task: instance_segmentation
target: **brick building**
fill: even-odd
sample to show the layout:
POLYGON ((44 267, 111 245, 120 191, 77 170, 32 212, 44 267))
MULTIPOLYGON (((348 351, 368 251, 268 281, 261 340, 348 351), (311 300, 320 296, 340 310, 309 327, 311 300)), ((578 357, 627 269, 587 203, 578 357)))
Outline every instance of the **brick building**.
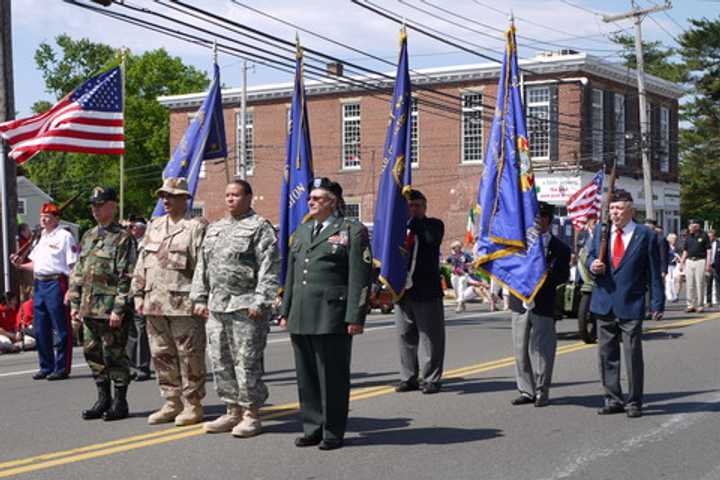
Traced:
MULTIPOLYGON (((616 185, 633 193, 640 218, 644 215, 638 105, 635 71, 583 53, 563 52, 520 61, 531 152, 541 199, 562 206, 573 192, 588 182, 606 160, 616 162, 620 176, 616 185)), ((416 99, 414 141, 413 184, 429 198, 429 215, 438 217, 446 223, 446 242, 463 238, 469 209, 476 195, 495 103, 499 64, 475 64, 421 70, 412 76, 416 99), (444 94, 422 91, 423 86, 444 94)), ((306 81, 315 175, 336 178, 344 188, 349 213, 369 225, 373 220, 375 198, 389 111, 389 96, 352 86, 340 81, 306 81)), ((292 83, 248 87, 246 134, 247 179, 254 185, 256 210, 276 223, 279 218, 280 176, 283 169, 292 83)), ((650 76, 646 79, 651 127, 651 152, 656 216, 667 231, 679 230, 678 138, 678 99, 684 94, 678 85, 650 76)), ((212 221, 222 215, 226 167, 230 176, 240 175, 239 154, 241 89, 222 90, 228 148, 233 152, 228 161, 206 162, 194 207, 212 221)), ((163 97, 158 100, 170 109, 171 147, 175 148, 205 93, 163 97)))

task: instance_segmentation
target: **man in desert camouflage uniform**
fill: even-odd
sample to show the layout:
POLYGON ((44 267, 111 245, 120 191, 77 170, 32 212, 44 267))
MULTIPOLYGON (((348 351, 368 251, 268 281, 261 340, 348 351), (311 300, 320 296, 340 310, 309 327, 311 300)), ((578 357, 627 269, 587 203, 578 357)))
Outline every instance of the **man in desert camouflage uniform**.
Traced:
POLYGON ((92 407, 82 412, 82 417, 87 420, 102 418, 107 421, 117 420, 128 417, 127 390, 130 380, 129 361, 126 351, 130 319, 128 307, 132 268, 136 259, 136 244, 134 238, 114 220, 117 209, 117 194, 113 188, 96 187, 91 195, 92 213, 98 225, 84 234, 81 243, 81 253, 70 278, 69 293, 72 320, 84 323, 84 340, 83 347, 85 358, 91 370, 97 387, 98 399, 92 407), (114 397, 111 396, 111 380, 114 384, 114 397))
POLYGON ((166 402, 160 409, 148 417, 148 424, 175 422, 178 427, 202 422, 203 408, 201 402, 205 395, 206 368, 205 363, 206 337, 203 319, 193 315, 189 294, 193 275, 207 223, 204 219, 192 219, 187 216, 187 200, 191 196, 185 178, 167 178, 156 193, 162 200, 166 214, 150 221, 142 243, 141 252, 135 269, 132 287, 137 313, 146 317, 150 349, 161 393, 166 402))
POLYGON ((270 222, 256 214, 251 207, 253 193, 250 184, 243 180, 236 180, 226 186, 225 199, 228 215, 209 226, 193 281, 191 295, 197 315, 209 316, 206 326, 209 343, 209 351, 217 395, 227 404, 227 413, 214 421, 205 423, 204 430, 209 433, 231 432, 236 437, 251 437, 261 432, 259 409, 268 397, 268 390, 262 379, 263 371, 262 360, 269 329, 270 307, 278 291, 279 255, 275 232, 270 222))

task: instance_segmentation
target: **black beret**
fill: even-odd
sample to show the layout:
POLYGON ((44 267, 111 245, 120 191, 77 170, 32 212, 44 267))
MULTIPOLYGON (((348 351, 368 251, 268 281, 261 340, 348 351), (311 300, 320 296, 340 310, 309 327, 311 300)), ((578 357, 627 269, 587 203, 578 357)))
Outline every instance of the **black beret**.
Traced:
POLYGON ((332 181, 328 178, 324 177, 313 178, 308 187, 308 190, 311 191, 315 189, 322 189, 327 191, 335 195, 336 197, 341 198, 343 194, 342 186, 336 182, 332 181))
POLYGON ((629 202, 633 202, 633 198, 631 194, 627 191, 622 189, 618 189, 613 191, 613 195, 610 199, 610 202, 618 202, 622 201, 629 202))
POLYGON ((109 201, 113 201, 117 202, 118 198, 117 194, 114 188, 110 187, 103 187, 99 186, 94 188, 92 194, 90 198, 90 203, 94 205, 104 204, 109 201))
POLYGON ((546 202, 539 202, 538 205, 539 209, 539 213, 541 216, 554 217, 555 206, 546 202))

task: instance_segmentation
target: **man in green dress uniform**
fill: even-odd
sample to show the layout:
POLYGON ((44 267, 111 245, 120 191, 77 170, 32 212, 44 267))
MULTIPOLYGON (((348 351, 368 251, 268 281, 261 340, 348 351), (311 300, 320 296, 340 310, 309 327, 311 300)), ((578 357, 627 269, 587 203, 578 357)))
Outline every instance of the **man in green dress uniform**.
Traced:
POLYGON ((318 445, 321 450, 330 450, 342 447, 347 422, 350 386, 350 368, 352 337, 363 332, 371 281, 371 255, 367 228, 358 221, 345 218, 338 206, 342 204, 342 187, 326 178, 316 178, 309 184, 309 215, 313 218, 298 227, 291 242, 280 324, 289 330, 294 351, 304 435, 295 439, 295 446, 302 447, 318 445))

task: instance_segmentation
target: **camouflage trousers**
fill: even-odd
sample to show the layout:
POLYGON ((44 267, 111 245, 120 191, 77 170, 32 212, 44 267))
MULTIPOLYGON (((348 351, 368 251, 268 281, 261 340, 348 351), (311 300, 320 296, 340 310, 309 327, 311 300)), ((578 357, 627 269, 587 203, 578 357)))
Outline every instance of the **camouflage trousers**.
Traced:
POLYGON ((127 386, 130 382, 129 360, 126 351, 130 319, 125 318, 119 328, 109 328, 107 319, 99 319, 83 317, 84 333, 83 350, 86 361, 91 370, 96 383, 103 383, 111 380, 117 386, 127 386))
POLYGON ((249 319, 244 311, 225 313, 211 311, 206 326, 208 338, 209 355, 213 372, 216 391, 221 400, 229 404, 235 404, 248 408, 260 408, 268 397, 268 390, 262 379, 263 373, 263 356, 269 330, 269 321, 267 315, 259 320, 249 319))
POLYGON ((200 402, 205 396, 206 366, 205 361, 206 339, 204 322, 197 317, 185 316, 172 317, 162 316, 146 316, 148 336, 151 354, 161 394, 164 398, 183 397, 188 400, 200 402))

